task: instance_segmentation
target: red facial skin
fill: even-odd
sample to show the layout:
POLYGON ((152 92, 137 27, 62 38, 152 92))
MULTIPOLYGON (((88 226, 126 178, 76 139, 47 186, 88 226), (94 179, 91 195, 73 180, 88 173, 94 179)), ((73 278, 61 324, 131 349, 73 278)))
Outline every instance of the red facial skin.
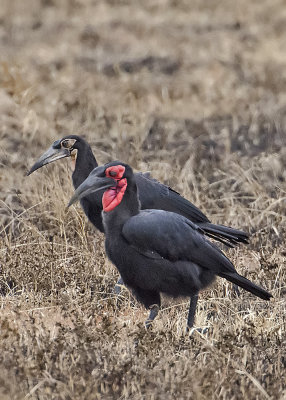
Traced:
POLYGON ((109 177, 117 181, 117 185, 111 188, 104 192, 102 200, 103 210, 106 212, 112 211, 115 207, 119 205, 124 195, 127 185, 127 180, 122 178, 125 171, 125 167, 118 165, 119 166, 114 166, 107 168, 105 172, 107 177, 109 177))

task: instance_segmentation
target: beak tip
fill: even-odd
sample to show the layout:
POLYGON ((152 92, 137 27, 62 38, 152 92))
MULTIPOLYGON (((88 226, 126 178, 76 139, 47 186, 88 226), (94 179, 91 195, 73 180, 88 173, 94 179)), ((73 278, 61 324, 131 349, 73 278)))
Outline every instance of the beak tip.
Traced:
POLYGON ((67 209, 73 205, 76 201, 77 199, 73 197, 69 200, 69 201, 66 207, 66 209, 67 209))
POLYGON ((27 171, 26 176, 28 176, 32 174, 34 172, 39 168, 43 165, 40 165, 39 167, 38 163, 36 163, 27 171))

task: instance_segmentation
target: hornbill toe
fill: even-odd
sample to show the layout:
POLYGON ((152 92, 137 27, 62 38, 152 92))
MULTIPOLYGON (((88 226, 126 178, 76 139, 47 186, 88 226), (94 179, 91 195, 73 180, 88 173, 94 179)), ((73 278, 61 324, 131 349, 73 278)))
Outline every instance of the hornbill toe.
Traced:
POLYGON ((232 284, 232 289, 233 293, 236 297, 240 297, 240 292, 239 288, 236 284, 232 284))
POLYGON ((195 327, 191 328, 187 327, 186 329, 186 333, 190 336, 191 336, 196 332, 202 335, 204 335, 208 333, 209 329, 208 327, 200 328, 193 328, 195 327))
POLYGON ((124 284, 123 280, 120 276, 114 288, 114 293, 117 297, 121 292, 121 288, 124 284))
POLYGON ((153 304, 155 305, 150 306, 150 312, 148 317, 146 321, 145 320, 145 325, 146 329, 149 329, 152 325, 154 320, 158 314, 160 307, 158 304, 153 304))

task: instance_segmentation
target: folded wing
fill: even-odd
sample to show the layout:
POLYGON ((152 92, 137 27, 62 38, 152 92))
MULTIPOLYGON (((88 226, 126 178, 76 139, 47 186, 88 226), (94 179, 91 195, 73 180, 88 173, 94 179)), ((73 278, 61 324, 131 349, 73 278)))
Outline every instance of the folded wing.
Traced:
POLYGON ((224 272, 235 272, 234 266, 224 255, 219 248, 207 240, 204 236, 203 232, 199 227, 183 216, 173 213, 160 210, 143 210, 137 215, 131 218, 125 223, 122 233, 126 240, 142 254, 150 258, 163 258, 172 261, 189 261, 197 264, 201 267, 212 271, 216 274, 224 272))

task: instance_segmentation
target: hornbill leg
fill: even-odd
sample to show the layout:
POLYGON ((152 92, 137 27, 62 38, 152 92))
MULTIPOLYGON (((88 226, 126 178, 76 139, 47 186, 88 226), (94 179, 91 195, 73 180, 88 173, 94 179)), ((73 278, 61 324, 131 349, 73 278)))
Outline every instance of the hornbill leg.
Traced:
POLYGON ((119 295, 121 291, 121 286, 125 284, 124 283, 122 277, 120 276, 114 288, 114 294, 119 295))
POLYGON ((158 304, 153 304, 155 305, 150 306, 150 312, 148 317, 146 321, 145 322, 145 326, 147 329, 151 327, 154 320, 158 314, 160 307, 158 304))
POLYGON ((186 331, 189 332, 189 330, 193 327, 195 316, 196 308, 198 300, 198 295, 196 292, 196 294, 191 296, 190 300, 189 313, 188 312, 187 326, 186 331))

